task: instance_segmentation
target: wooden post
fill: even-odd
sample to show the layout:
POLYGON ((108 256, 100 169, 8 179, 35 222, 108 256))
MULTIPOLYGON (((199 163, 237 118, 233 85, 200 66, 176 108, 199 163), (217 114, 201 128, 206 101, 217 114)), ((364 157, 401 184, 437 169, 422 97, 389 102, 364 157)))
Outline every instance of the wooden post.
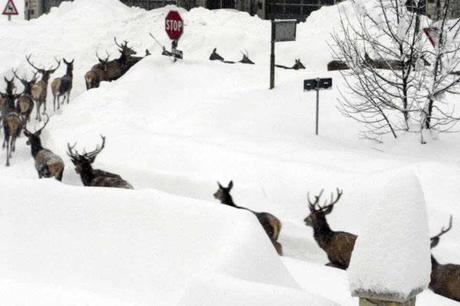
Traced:
POLYGON ((275 41, 276 37, 275 28, 276 27, 274 17, 272 17, 271 22, 271 46, 270 65, 270 89, 273 89, 275 85, 275 41))

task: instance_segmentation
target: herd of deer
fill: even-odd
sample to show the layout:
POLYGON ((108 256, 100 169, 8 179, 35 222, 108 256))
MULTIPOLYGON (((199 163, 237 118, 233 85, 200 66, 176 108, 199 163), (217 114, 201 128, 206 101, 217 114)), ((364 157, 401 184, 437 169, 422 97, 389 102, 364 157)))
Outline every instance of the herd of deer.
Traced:
MULTIPOLYGON (((31 79, 18 76, 17 71, 13 70, 14 77, 10 79, 4 78, 6 85, 5 93, 0 92, 0 107, 1 115, 0 119, 3 127, 4 139, 2 148, 6 150, 6 166, 10 166, 10 160, 15 149, 17 139, 22 131, 27 138, 27 143, 31 148, 31 152, 39 178, 48 178, 53 177, 60 181, 63 179, 64 163, 62 158, 42 146, 40 136, 49 121, 46 108, 48 85, 51 76, 60 67, 61 61, 56 60, 57 65, 48 69, 38 67, 32 62, 30 54, 26 59, 35 72, 31 79), (45 121, 42 127, 33 133, 26 128, 35 106, 36 118, 40 123, 45 115, 45 121), (24 88, 22 93, 16 94, 15 78, 19 80, 24 88), (36 78, 39 73, 42 79, 36 78)), ((92 168, 97 155, 102 151, 105 145, 105 137, 102 137, 102 145, 97 147, 94 151, 81 154, 75 150, 75 146, 68 145, 68 154, 75 167, 76 172, 80 175, 83 185, 88 186, 115 187, 133 189, 131 185, 116 174, 92 168)), ((92 67, 90 71, 85 74, 85 82, 88 89, 98 87, 102 81, 112 81, 119 78, 144 57, 135 57, 136 52, 128 46, 127 40, 121 44, 114 38, 115 43, 120 53, 120 57, 110 61, 108 55, 106 59, 99 59, 99 64, 92 67)), ((73 84, 73 78, 74 60, 70 61, 63 59, 67 69, 65 75, 52 81, 50 86, 53 97, 53 110, 59 109, 65 102, 69 103, 73 84)), ((151 54, 146 50, 146 56, 151 54)))
MULTIPOLYGON (((337 189, 336 194, 332 194, 329 200, 322 201, 323 190, 311 200, 308 194, 308 206, 310 213, 304 220, 305 225, 313 228, 313 235, 315 240, 321 249, 326 253, 329 260, 328 266, 346 270, 349 265, 357 236, 353 234, 345 232, 332 230, 329 225, 326 219, 326 215, 330 214, 337 203, 340 199, 343 193, 341 190, 337 189)), ((441 264, 431 255, 432 268, 431 273, 431 280, 429 287, 436 293, 446 297, 460 302, 460 265, 450 264, 441 264)), ((283 255, 281 243, 277 242, 282 225, 279 219, 269 213, 263 212, 258 212, 236 205, 234 202, 230 192, 233 187, 233 181, 230 181, 227 187, 222 186, 218 181, 218 189, 213 196, 223 204, 240 209, 248 210, 256 216, 279 255, 283 255)), ((452 217, 451 215, 448 227, 442 229, 439 234, 431 238, 431 249, 437 246, 442 236, 452 229, 452 217)))

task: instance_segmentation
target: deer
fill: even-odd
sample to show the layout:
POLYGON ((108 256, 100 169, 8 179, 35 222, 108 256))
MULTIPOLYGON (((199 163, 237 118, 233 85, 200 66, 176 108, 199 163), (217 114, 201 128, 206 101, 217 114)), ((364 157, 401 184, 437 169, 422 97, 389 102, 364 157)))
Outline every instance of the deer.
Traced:
MULTIPOLYGON (((441 264, 437 261, 433 255, 431 255, 432 268, 431 273, 431 279, 429 287, 432 291, 438 294, 443 296, 454 300, 460 302, 460 265, 452 264, 441 264)), ((453 216, 450 216, 449 224, 447 228, 442 228, 439 234, 431 238, 431 249, 435 248, 439 243, 441 237, 452 229, 453 216)))
POLYGON ((128 42, 124 41, 122 44, 118 43, 116 37, 114 37, 114 41, 117 47, 119 48, 120 56, 119 58, 108 62, 107 67, 108 80, 111 81, 117 80, 119 78, 130 68, 129 63, 131 57, 137 53, 132 48, 128 47, 128 42))
POLYGON ((17 110, 20 116, 24 118, 28 123, 30 120, 30 116, 34 108, 34 102, 32 96, 32 86, 36 83, 37 79, 37 71, 29 82, 26 77, 20 78, 17 74, 16 70, 12 70, 15 76, 22 84, 24 88, 22 95, 18 98, 17 103, 17 110))
POLYGON ((338 231, 333 231, 330 227, 326 219, 326 215, 330 214, 344 192, 337 188, 336 191, 336 196, 332 193, 329 201, 325 200, 321 206, 320 201, 324 190, 314 197, 312 202, 308 193, 308 204, 310 212, 310 215, 305 218, 304 221, 307 226, 313 227, 314 238, 320 248, 324 250, 326 253, 330 262, 326 265, 329 266, 345 270, 348 268, 354 246, 357 236, 350 233, 338 231))
POLYGON ((239 209, 245 210, 250 212, 254 214, 263 228, 278 254, 281 256, 283 255, 282 245, 278 241, 279 235, 282 227, 282 223, 278 218, 271 214, 266 212, 257 212, 247 208, 239 206, 235 204, 232 197, 230 193, 233 187, 233 181, 230 181, 227 187, 223 187, 218 181, 218 189, 213 195, 215 199, 219 200, 222 204, 230 206, 239 209))
POLYGON ((2 123, 4 134, 4 139, 3 143, 2 148, 7 150, 6 165, 7 167, 10 166, 10 159, 12 156, 12 154, 15 150, 15 145, 17 137, 19 137, 23 126, 22 121, 17 111, 15 104, 16 100, 22 95, 20 94, 15 94, 14 91, 15 87, 14 82, 14 78, 9 80, 5 77, 4 79, 7 84, 6 93, 0 92, 0 97, 2 97, 4 101, 4 104, 2 108, 2 123))
POLYGON ((44 108, 43 113, 44 115, 46 112, 46 106, 47 92, 48 84, 50 77, 60 66, 61 62, 55 58, 56 63, 57 61, 57 66, 50 69, 39 68, 34 65, 31 61, 31 55, 26 56, 27 62, 38 72, 42 75, 41 80, 36 83, 32 88, 32 96, 37 105, 36 112, 36 119, 41 122, 41 115, 40 111, 42 104, 44 108))
POLYGON ((80 175, 83 185, 93 187, 108 187, 130 189, 134 189, 133 186, 116 174, 97 169, 93 169, 92 165, 94 162, 98 154, 104 149, 106 138, 101 135, 102 140, 102 144, 93 151, 81 154, 75 150, 76 143, 72 146, 68 143, 68 150, 67 154, 70 158, 75 167, 76 173, 80 175))
POLYGON ((49 117, 45 115, 46 117, 45 122, 42 127, 38 130, 34 132, 28 130, 25 124, 23 133, 28 138, 26 144, 31 146, 31 154, 35 161, 35 167, 37 171, 39 178, 51 178, 53 177, 59 181, 62 181, 63 174, 65 166, 62 158, 57 155, 50 150, 42 146, 41 138, 40 138, 42 130, 45 128, 49 121, 49 117))
POLYGON ((107 71, 110 55, 106 50, 106 55, 108 56, 104 59, 101 59, 98 54, 96 51, 96 53, 99 63, 93 66, 90 71, 88 71, 85 75, 85 81, 87 90, 94 88, 98 88, 100 84, 101 81, 108 81, 108 75, 107 71))
POLYGON ((295 59, 295 63, 292 67, 288 67, 283 65, 275 65, 275 67, 281 68, 289 70, 289 69, 296 70, 301 70, 305 69, 305 67, 301 61, 300 59, 295 59))
POLYGON ((63 97, 62 103, 64 103, 66 99, 69 105, 70 96, 72 88, 73 82, 73 77, 74 59, 69 62, 63 57, 63 61, 66 66, 66 74, 60 78, 56 78, 52 81, 51 86, 53 97, 53 110, 56 111, 56 103, 57 101, 57 109, 61 108, 60 107, 60 98, 63 97))

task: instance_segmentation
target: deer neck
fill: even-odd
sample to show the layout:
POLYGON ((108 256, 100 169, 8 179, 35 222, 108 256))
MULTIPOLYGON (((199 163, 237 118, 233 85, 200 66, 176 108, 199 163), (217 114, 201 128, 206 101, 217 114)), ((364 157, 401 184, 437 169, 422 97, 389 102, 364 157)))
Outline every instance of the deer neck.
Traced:
POLYGON ((439 267, 439 263, 432 254, 431 256, 432 270, 434 270, 438 268, 439 267))
POLYGON ((31 142, 31 153, 34 158, 35 158, 40 151, 43 150, 42 143, 41 145, 41 141, 38 137, 37 139, 33 139, 31 142))
POLYGON ((92 167, 89 163, 88 165, 83 165, 80 174, 82 181, 85 186, 90 186, 91 184, 91 183, 95 177, 93 168, 92 167))
POLYGON ((245 208, 237 206, 234 202, 232 197, 229 193, 228 195, 225 195, 224 199, 221 200, 221 203, 226 205, 234 207, 240 209, 245 209, 245 208))
POLYGON ((320 245, 321 246, 326 245, 330 237, 332 236, 333 232, 329 226, 327 222, 325 217, 324 216, 316 219, 313 223, 314 238, 320 245))
POLYGON ((66 73, 67 76, 69 77, 73 77, 73 69, 69 67, 68 66, 66 73))
POLYGON ((48 84, 50 77, 49 75, 44 74, 42 77, 41 81, 45 83, 46 84, 48 84))

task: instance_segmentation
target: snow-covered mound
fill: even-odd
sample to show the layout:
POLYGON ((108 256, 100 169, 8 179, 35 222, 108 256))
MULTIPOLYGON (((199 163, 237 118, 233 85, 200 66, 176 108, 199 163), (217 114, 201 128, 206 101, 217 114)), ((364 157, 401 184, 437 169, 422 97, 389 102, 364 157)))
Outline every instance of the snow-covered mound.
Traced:
POLYGON ((430 244, 426 208, 423 192, 417 177, 412 171, 406 170, 395 174, 394 180, 387 184, 384 189, 385 196, 375 205, 367 220, 366 228, 360 234, 356 242, 349 268, 350 284, 351 290, 354 295, 371 298, 380 297, 395 301, 405 301, 427 288, 430 281, 431 268, 430 253, 430 244))
MULTIPOLYGON (((207 299, 210 284, 194 281, 212 273, 228 281, 213 293, 218 300, 232 302, 229 294, 255 296, 269 291, 272 299, 256 301, 251 305, 281 305, 288 300, 290 305, 305 305, 305 301, 316 301, 318 305, 333 305, 298 290, 298 286, 280 260, 253 214, 219 206, 210 207, 197 201, 149 191, 128 192, 106 189, 87 189, 65 186, 52 180, 22 183, 27 185, 27 193, 23 193, 24 185, 11 183, 0 178, 0 185, 10 187, 2 191, 3 197, 11 200, 2 203, 2 212, 0 218, 0 238, 4 243, 0 246, 2 279, 9 282, 0 282, 1 291, 11 287, 13 291, 24 284, 35 284, 38 292, 55 287, 64 289, 54 292, 51 298, 68 305, 75 297, 84 299, 86 295, 95 295, 100 299, 119 300, 121 305, 163 305, 176 305, 186 291, 189 296, 191 287, 194 298, 207 299)), ((10 303, 2 298, 2 303, 10 305, 18 298, 14 296, 10 303)), ((191 300, 184 298, 182 304, 191 300)))
MULTIPOLYGON (((0 22, 0 68, 4 74, 11 75, 10 68, 19 67, 19 74, 32 72, 24 57, 28 53, 37 65, 54 65, 54 57, 75 58, 75 86, 70 104, 57 112, 50 111, 51 121, 42 134, 43 145, 63 157, 66 164, 63 186, 53 181, 38 181, 30 151, 23 138, 19 138, 10 169, 0 165, 1 194, 0 217, 12 222, 0 224, 2 237, 9 240, 2 248, 6 255, 0 266, 8 268, 0 278, 0 291, 5 300, 28 305, 24 291, 31 292, 37 305, 59 306, 73 298, 74 304, 107 305, 155 304, 166 305, 206 305, 214 302, 242 304, 248 299, 272 305, 331 305, 299 290, 291 275, 306 289, 313 288, 316 294, 345 306, 357 304, 350 296, 345 275, 321 266, 327 259, 302 221, 308 212, 305 199, 308 191, 341 187, 345 196, 328 219, 332 228, 360 234, 371 207, 385 194, 380 187, 393 179, 394 169, 407 168, 416 172, 425 195, 430 225, 436 232, 451 213, 459 219, 459 135, 451 135, 422 147, 410 137, 382 146, 371 145, 356 138, 359 127, 341 116, 336 109, 337 89, 321 92, 319 138, 314 135, 314 95, 302 91, 302 79, 326 76, 334 77, 334 86, 342 86, 340 74, 326 72, 326 63, 332 58, 326 40, 339 22, 337 7, 327 7, 316 12, 304 23, 298 25, 298 41, 277 44, 277 63, 291 65, 297 57, 308 67, 305 71, 277 70, 277 88, 268 91, 270 23, 234 10, 209 11, 201 8, 181 12, 186 24, 184 36, 178 44, 186 59, 174 64, 167 58, 160 55, 161 49, 147 34, 151 31, 163 45, 170 44, 164 31, 164 18, 170 7, 149 11, 127 7, 114 0, 77 0, 64 3, 49 14, 33 21, 0 22), (83 74, 97 61, 96 50, 102 56, 106 49, 114 59, 117 53, 113 39, 127 40, 140 54, 148 47, 153 54, 116 82, 104 84, 98 89, 85 92, 83 74), (67 144, 77 142, 77 148, 91 150, 100 142, 100 133, 107 137, 107 145, 95 162, 94 167, 118 173, 136 187, 135 191, 103 190, 83 187, 66 154, 67 144), (215 180, 235 180, 232 194, 237 204, 276 215, 283 223, 280 239, 286 255, 306 262, 283 266, 253 215, 222 208, 211 196, 217 188, 215 180), (228 65, 208 61, 208 56, 214 47, 229 60, 239 60, 244 49, 257 65, 228 65)), ((460 227, 455 227, 436 249, 440 262, 457 262, 460 255, 460 227)), ((451 305, 427 291, 420 306, 451 305)), ((55 76, 65 73, 62 66, 55 76)))

